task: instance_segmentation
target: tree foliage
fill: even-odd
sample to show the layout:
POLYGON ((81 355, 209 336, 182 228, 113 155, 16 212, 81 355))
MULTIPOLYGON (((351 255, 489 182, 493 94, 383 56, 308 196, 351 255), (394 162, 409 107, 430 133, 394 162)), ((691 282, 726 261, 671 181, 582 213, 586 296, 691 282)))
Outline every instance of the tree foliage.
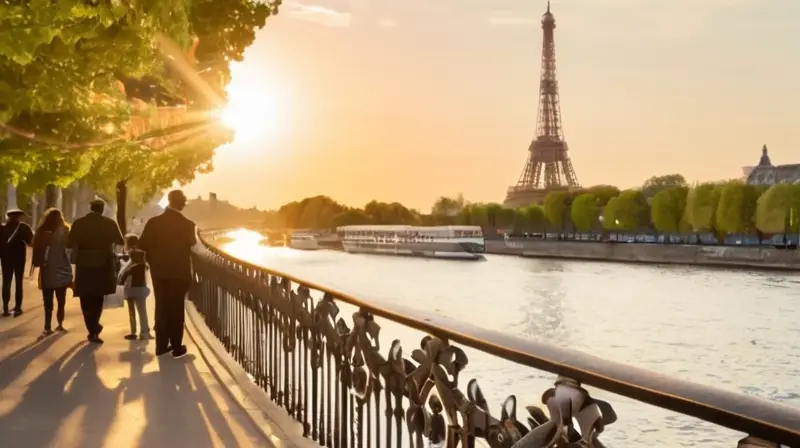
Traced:
POLYGON ((456 197, 450 197, 442 196, 437 199, 434 203, 431 210, 431 215, 438 216, 449 217, 458 215, 461 212, 465 205, 464 195, 459 193, 456 197))
POLYGON ((621 191, 618 187, 610 185, 597 185, 587 189, 586 192, 593 194, 596 198, 598 206, 604 206, 613 198, 619 195, 621 191))
POLYGON ((570 194, 566 191, 555 191, 548 194, 543 201, 543 209, 548 222, 558 230, 563 230, 565 222, 565 217, 567 210, 567 203, 570 194))
POLYGON ((759 191, 755 186, 739 182, 730 182, 721 188, 715 219, 716 219, 716 228, 721 231, 732 234, 742 234, 755 232, 755 217, 757 202, 759 195, 759 191))
POLYGON ((652 198, 659 192, 669 188, 678 187, 688 187, 688 184, 684 176, 680 174, 671 174, 667 175, 653 176, 644 182, 641 189, 643 195, 648 199, 652 198))
POLYGON ((396 224, 413 225, 418 223, 418 218, 413 212, 401 204, 396 202, 388 203, 376 201, 372 201, 364 206, 365 213, 369 216, 374 224, 396 224))
POLYGON ((547 224, 547 219, 544 210, 541 206, 535 204, 526 207, 523 209, 525 214, 527 218, 527 221, 531 227, 531 230, 536 231, 544 231, 547 224))
POLYGON ((372 220, 370 216, 358 209, 349 209, 333 217, 331 223, 331 227, 336 227, 354 225, 363 225, 372 224, 372 220))
POLYGON ((756 210, 756 226, 761 232, 768 233, 779 233, 798 230, 798 219, 800 216, 800 185, 794 184, 778 184, 772 186, 763 194, 758 198, 756 210))
POLYGON ((687 197, 685 213, 686 220, 695 232, 716 231, 716 212, 720 197, 721 187, 718 183, 703 183, 691 189, 687 197))
POLYGON ((576 230, 583 232, 587 232, 595 228, 598 218, 597 197, 591 193, 585 193, 576 197, 572 203, 571 210, 571 218, 576 230))
POLYGON ((603 222, 606 229, 629 231, 636 231, 649 225, 649 207, 645 198, 641 191, 632 189, 621 192, 620 195, 610 200, 605 209, 603 214, 604 220, 603 222))
MULTIPOLYGON (((224 88, 230 80, 230 61, 243 61, 245 51, 255 39, 255 32, 264 26, 268 17, 277 13, 281 0, 263 1, 241 0, 192 0, 189 15, 191 26, 198 40, 194 55, 196 59, 197 67, 203 78, 218 94, 224 95, 224 88)), ((200 101, 204 99, 193 91, 193 97, 200 101)))
POLYGON ((120 129, 130 115, 130 107, 118 84, 119 78, 149 76, 160 78, 163 74, 163 62, 154 41, 158 34, 185 46, 189 40, 188 1, 145 3, 91 3, 75 0, 63 0, 54 5, 43 0, 0 4, 0 57, 0 121, 3 125, 0 137, 0 151, 22 150, 24 157, 14 165, 2 167, 0 171, 10 171, 13 178, 19 179, 52 162, 46 158, 53 157, 62 165, 67 157, 75 157, 80 165, 84 156, 81 152, 91 148, 85 144, 110 139, 108 129, 120 129))
POLYGON ((684 186, 672 186, 660 191, 653 196, 651 204, 651 220, 655 229, 660 232, 665 233, 676 233, 685 229, 684 222, 684 216, 689 189, 684 186))
POLYGON ((215 86, 220 92, 228 81, 228 63, 240 60, 245 49, 253 42, 256 30, 264 25, 266 18, 277 11, 278 2, 252 2, 248 0, 178 0, 167 2, 109 2, 61 0, 55 3, 42 0, 0 3, 0 131, 0 181, 23 182, 21 190, 34 190, 51 183, 62 185, 88 174, 90 183, 97 186, 102 194, 108 195, 116 181, 136 177, 134 189, 144 195, 171 185, 174 180, 183 183, 192 179, 197 171, 203 172, 211 168, 210 161, 216 147, 230 140, 230 133, 196 126, 193 131, 188 128, 166 148, 153 152, 152 146, 133 141, 127 131, 133 111, 130 93, 120 86, 132 86, 131 80, 142 79, 175 97, 188 99, 190 108, 198 97, 195 86, 174 77, 175 71, 166 66, 158 42, 168 42, 185 52, 194 39, 197 44, 195 55, 201 58, 200 72, 222 74, 215 86))

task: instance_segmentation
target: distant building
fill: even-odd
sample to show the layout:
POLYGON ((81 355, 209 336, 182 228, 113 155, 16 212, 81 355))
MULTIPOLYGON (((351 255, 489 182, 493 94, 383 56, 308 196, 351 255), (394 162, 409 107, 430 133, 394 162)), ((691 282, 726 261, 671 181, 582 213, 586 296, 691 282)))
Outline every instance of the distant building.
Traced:
POLYGON ((779 165, 777 166, 773 165, 768 154, 768 150, 765 144, 762 149, 762 155, 758 165, 754 167, 744 167, 743 170, 748 184, 759 185, 772 185, 780 183, 800 184, 800 164, 779 165))

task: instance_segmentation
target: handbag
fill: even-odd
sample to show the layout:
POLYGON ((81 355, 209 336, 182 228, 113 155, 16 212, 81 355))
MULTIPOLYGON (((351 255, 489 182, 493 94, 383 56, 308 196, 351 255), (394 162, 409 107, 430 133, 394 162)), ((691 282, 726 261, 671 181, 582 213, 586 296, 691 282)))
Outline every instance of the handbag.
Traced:
POLYGON ((124 287, 120 285, 117 285, 115 293, 104 296, 103 307, 105 309, 112 309, 124 307, 125 302, 124 299, 124 287))

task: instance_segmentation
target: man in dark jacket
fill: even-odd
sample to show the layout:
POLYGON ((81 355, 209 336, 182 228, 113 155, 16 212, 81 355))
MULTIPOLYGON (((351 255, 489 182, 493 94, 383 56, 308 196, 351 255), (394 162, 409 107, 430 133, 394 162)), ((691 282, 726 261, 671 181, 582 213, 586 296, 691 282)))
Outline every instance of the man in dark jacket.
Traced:
POLYGON ((145 224, 138 247, 146 253, 146 259, 150 267, 155 299, 156 356, 160 356, 170 351, 175 359, 186 355, 186 347, 182 344, 184 327, 184 301, 192 280, 191 249, 196 243, 195 224, 181 213, 186 204, 186 197, 181 190, 173 190, 168 195, 169 206, 162 214, 152 218, 145 224))
POLYGON ((18 209, 9 209, 7 213, 7 222, 0 229, 0 258, 2 265, 2 290, 3 316, 10 316, 9 308, 11 295, 11 283, 13 278, 15 285, 15 300, 14 317, 20 316, 23 312, 22 306, 23 298, 23 280, 27 254, 27 246, 32 245, 33 233, 31 227, 20 219, 27 214, 18 209))
POLYGON ((105 204, 100 199, 90 203, 90 213, 76 220, 71 228, 68 239, 68 247, 72 249, 72 255, 75 266, 75 286, 74 295, 79 297, 88 334, 87 338, 90 342, 103 343, 99 336, 103 328, 99 321, 102 314, 104 297, 116 293, 116 258, 113 245, 124 245, 124 240, 119 227, 115 221, 103 215, 105 204))

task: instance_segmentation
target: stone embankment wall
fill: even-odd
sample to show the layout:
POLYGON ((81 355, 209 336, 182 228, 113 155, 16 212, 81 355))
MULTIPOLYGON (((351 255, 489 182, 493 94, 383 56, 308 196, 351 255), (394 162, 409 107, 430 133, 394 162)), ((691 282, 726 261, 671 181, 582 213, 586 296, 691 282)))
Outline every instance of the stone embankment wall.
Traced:
POLYGON ((516 240, 507 242, 499 241, 486 241, 487 253, 523 255, 528 257, 604 261, 717 266, 789 270, 800 270, 800 251, 771 248, 718 246, 672 245, 650 244, 528 240, 516 240))

